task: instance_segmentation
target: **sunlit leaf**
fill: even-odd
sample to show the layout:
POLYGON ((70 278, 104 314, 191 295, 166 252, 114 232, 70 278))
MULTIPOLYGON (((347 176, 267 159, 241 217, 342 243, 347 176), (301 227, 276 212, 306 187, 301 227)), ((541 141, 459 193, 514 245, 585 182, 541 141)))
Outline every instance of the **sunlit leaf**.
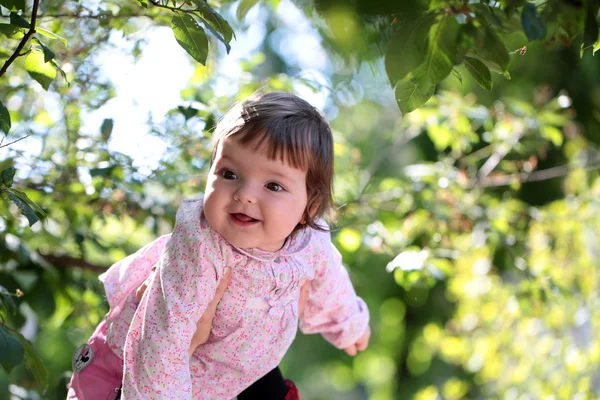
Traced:
POLYGON ((25 60, 25 68, 32 78, 40 83, 45 90, 47 90, 54 79, 55 79, 57 71, 51 64, 44 61, 45 57, 44 53, 41 48, 32 46, 30 51, 25 60))
POLYGON ((463 81, 462 74, 457 70, 454 67, 451 72, 452 72, 453 76, 455 76, 460 82, 462 85, 463 81))
POLYGON ((469 57, 465 57, 463 61, 466 67, 469 72, 481 87, 488 91, 492 90, 493 83, 490 71, 486 65, 477 59, 469 57))
POLYGON ((28 220, 30 226, 34 224, 41 219, 45 219, 46 215, 44 211, 41 208, 31 201, 25 193, 16 189, 11 188, 7 189, 4 189, 10 199, 17 205, 23 214, 28 220))
POLYGON ((541 136, 551 141, 555 146, 560 147, 563 142, 563 134, 558 128, 549 125, 541 126, 540 132, 541 136))
POLYGON ((546 33, 546 28, 544 23, 540 17, 537 13, 537 7, 532 3, 527 3, 523 8, 521 15, 521 22, 524 30, 530 42, 536 40, 545 38, 546 33))
POLYGON ((55 69, 59 72, 67 84, 69 86, 70 86, 70 82, 68 80, 67 76, 65 72, 61 67, 56 61, 55 59, 50 62, 55 69))
POLYGON ((208 53, 209 41, 203 29, 192 16, 186 14, 182 16, 176 15, 173 16, 171 25, 176 39, 180 46, 197 61, 204 65, 206 64, 206 60, 208 53))
POLYGON ((22 344, 12 333, 8 331, 4 325, 0 323, 0 364, 2 365, 6 372, 10 373, 14 367, 20 364, 23 360, 25 350, 22 344))
POLYGON ((11 121, 10 114, 8 110, 3 104, 4 103, 0 102, 0 129, 7 135, 11 128, 11 121))
POLYGON ((395 97, 400 109, 404 113, 408 113, 420 107, 430 99, 434 92, 435 86, 424 87, 409 78, 410 79, 404 79, 397 84, 395 88, 395 97))
POLYGON ((67 39, 52 32, 43 28, 36 26, 36 32, 44 36, 54 40, 58 40, 65 46, 67 46, 67 39))
POLYGON ((241 21, 243 20, 251 8, 252 8, 257 4, 259 0, 241 0, 238 6, 236 13, 237 19, 241 21))
POLYGON ((55 53, 46 46, 38 39, 34 37, 32 41, 33 41, 38 44, 41 48, 43 52, 44 56, 44 63, 48 63, 49 62, 55 58, 55 53))
POLYGON ((23 38, 24 35, 26 30, 25 29, 12 24, 0 24, 0 33, 4 35, 9 38, 15 39, 19 39, 23 38))
POLYGON ((458 24, 454 18, 449 16, 444 16, 436 23, 431 28, 428 36, 429 40, 428 47, 425 59, 423 63, 414 73, 415 80, 421 85, 428 87, 436 84, 448 75, 452 70, 456 56, 457 37, 459 28, 458 24))
POLYGON ((228 53, 230 49, 230 41, 235 35, 233 30, 227 21, 209 5, 203 0, 194 0, 194 2, 197 6, 199 10, 198 11, 202 18, 207 21, 209 25, 222 35, 221 37, 217 36, 226 46, 228 53))

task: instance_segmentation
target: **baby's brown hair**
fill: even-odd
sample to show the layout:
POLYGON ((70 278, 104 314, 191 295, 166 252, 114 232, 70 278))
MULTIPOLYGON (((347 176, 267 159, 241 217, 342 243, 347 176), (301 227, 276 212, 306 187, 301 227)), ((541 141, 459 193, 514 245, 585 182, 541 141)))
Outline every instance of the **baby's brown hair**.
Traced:
POLYGON ((248 145, 258 151, 264 144, 268 157, 273 160, 279 159, 293 167, 306 171, 306 186, 308 198, 302 221, 307 225, 300 224, 295 229, 300 229, 306 225, 318 230, 327 231, 327 228, 319 225, 316 220, 320 218, 333 218, 333 200, 332 196, 333 178, 333 139, 330 127, 324 117, 309 103, 290 93, 280 92, 255 94, 233 107, 218 124, 212 137, 211 164, 214 160, 218 144, 226 138, 236 136, 241 144, 248 145))

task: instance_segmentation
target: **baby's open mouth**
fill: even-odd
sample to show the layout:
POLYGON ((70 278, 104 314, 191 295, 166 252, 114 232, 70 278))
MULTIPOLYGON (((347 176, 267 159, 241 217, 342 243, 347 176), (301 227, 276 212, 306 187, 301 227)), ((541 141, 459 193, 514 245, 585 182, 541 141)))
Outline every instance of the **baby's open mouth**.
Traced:
POLYGON ((230 214, 233 219, 241 222, 246 223, 257 222, 258 220, 251 217, 245 214, 241 213, 234 213, 230 214))

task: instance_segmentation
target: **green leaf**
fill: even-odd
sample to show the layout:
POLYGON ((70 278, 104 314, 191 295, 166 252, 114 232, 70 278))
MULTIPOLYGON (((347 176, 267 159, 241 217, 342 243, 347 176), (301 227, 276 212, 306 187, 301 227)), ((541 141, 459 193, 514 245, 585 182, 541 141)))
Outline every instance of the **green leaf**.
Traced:
POLYGON ((433 94, 435 89, 434 85, 428 87, 416 82, 412 78, 408 77, 398 82, 395 88, 395 97, 401 111, 405 114, 410 112, 420 107, 427 102, 433 94))
POLYGON ((136 0, 139 6, 140 6, 147 9, 148 7, 148 1, 146 0, 136 0))
POLYGON ((523 8, 521 16, 521 23, 526 34, 530 42, 533 41, 544 38, 546 34, 546 28, 543 21, 537 13, 537 9, 535 5, 528 2, 523 8))
POLYGON ((490 27, 485 27, 483 34, 483 38, 479 47, 468 53, 469 56, 477 58, 485 64, 490 70, 500 74, 505 74, 507 71, 508 64, 510 60, 510 56, 506 47, 494 31, 490 27))
POLYGON ((457 70, 454 67, 451 72, 452 72, 453 76, 455 76, 460 82, 462 85, 463 81, 462 74, 457 70))
POLYGON ((37 381, 42 387, 42 392, 46 390, 48 386, 48 373, 46 368, 44 365, 44 361, 41 357, 37 352, 30 341, 26 340, 22 335, 18 334, 18 338, 24 346, 25 350, 25 354, 24 358, 26 367, 30 370, 37 381))
POLYGON ((56 34, 52 32, 38 26, 36 26, 36 32, 44 36, 50 38, 48 39, 59 40, 66 48, 67 44, 67 39, 56 34))
POLYGON ((225 45, 227 53, 229 54, 231 47, 225 40, 221 33, 220 33, 213 28, 210 23, 204 19, 200 17, 198 17, 204 24, 209 31, 220 41, 225 45))
POLYGON ((14 367, 20 364, 23 360, 25 349, 21 342, 12 334, 7 329, 4 325, 0 324, 0 363, 7 373, 10 373, 14 367))
POLYGON ((541 127, 540 132, 541 136, 551 141, 556 147, 560 147, 563 142, 563 135, 562 131, 555 127, 550 125, 546 125, 541 127))
POLYGON ((12 166, 11 166, 6 169, 2 170, 0 173, 0 184, 6 188, 10 188, 13 185, 14 181, 14 176, 16 172, 16 169, 12 166))
POLYGON ((460 64, 467 53, 472 49, 478 47, 483 37, 480 31, 472 24, 468 23, 460 26, 457 39, 457 47, 455 60, 455 64, 460 64))
POLYGON ((32 41, 38 44, 41 48, 43 52, 44 56, 44 62, 47 63, 55 58, 55 53, 43 44, 38 38, 34 37, 32 41))
POLYGON ((0 33, 4 35, 9 38, 16 39, 20 39, 24 37, 25 31, 24 29, 12 24, 0 24, 0 33))
POLYGON ((192 16, 186 14, 182 16, 174 15, 171 23, 173 32, 177 41, 183 49, 197 61, 204 65, 206 64, 206 60, 208 53, 208 39, 203 29, 192 16))
POLYGON ((100 130, 103 142, 107 142, 108 141, 110 137, 113 130, 114 124, 114 122, 112 118, 108 118, 103 120, 100 130))
POLYGON ((50 63, 46 63, 44 52, 38 46, 33 46, 25 61, 25 68, 32 78, 39 82, 46 91, 54 79, 55 79, 57 71, 50 63))
POLYGON ((100 168, 90 168, 89 171, 91 177, 99 176, 102 177, 110 177, 112 172, 116 167, 117 169, 117 165, 112 165, 112 166, 100 168))
POLYGON ((5 310, 13 314, 16 312, 16 306, 12 298, 11 294, 4 286, 0 285, 0 301, 5 310))
POLYGON ((46 215, 44 211, 41 208, 31 201, 25 193, 16 189, 11 188, 7 189, 4 189, 10 199, 17 205, 23 214, 28 220, 30 226, 34 224, 41 219, 45 219, 46 215))
POLYGON ((178 106, 177 108, 179 112, 183 115, 186 121, 198 115, 199 110, 190 106, 186 107, 182 106, 178 106))
POLYGON ((585 23, 584 27, 582 49, 586 49, 589 47, 594 45, 598 40, 599 28, 597 20, 597 16, 599 7, 596 1, 588 0, 586 3, 586 10, 585 23))
POLYGON ((231 40, 235 35, 233 30, 227 21, 218 13, 203 0, 193 0, 198 7, 198 11, 203 20, 204 20, 215 30, 222 35, 214 35, 225 44, 228 54, 230 50, 230 46, 229 44, 231 40))
POLYGON ((237 19, 241 22, 245 17, 251 8, 253 8, 258 2, 258 0, 241 0, 238 6, 236 13, 237 19))
POLYGON ((10 12, 10 24, 23 28, 27 28, 29 29, 31 27, 30 22, 26 20, 18 14, 14 12, 10 12))
POLYGON ((414 72, 414 76, 419 85, 426 88, 433 87, 450 73, 454 66, 454 61, 456 57, 457 41, 459 26, 453 16, 443 16, 438 22, 431 27, 429 34, 429 41, 427 53, 424 63, 414 72))
POLYGON ((488 91, 492 90, 493 83, 490 71, 486 65, 482 62, 475 58, 465 57, 464 59, 464 63, 467 69, 481 87, 488 91))
POLYGON ((593 49, 593 55, 595 55, 595 54, 600 48, 600 41, 598 41, 594 44, 593 49))
POLYGON ((50 62, 54 68, 58 71, 69 86, 70 86, 70 82, 68 81, 67 76, 65 72, 56 61, 57 60, 51 60, 51 62, 50 62))
POLYGON ((23 0, 0 0, 0 4, 9 10, 25 10, 25 1, 23 0))
POLYGON ((24 357, 23 357, 26 367, 32 372, 34 377, 42 387, 42 391, 46 390, 48 386, 48 374, 41 357, 37 352, 30 341, 17 331, 11 328, 5 327, 7 329, 8 333, 15 337, 18 341, 17 342, 24 351, 24 357))
POLYGON ((7 108, 0 101, 0 129, 7 135, 11 128, 11 121, 10 114, 7 108))
POLYGON ((427 14, 419 18, 399 22, 400 26, 394 33, 388 48, 385 59, 385 65, 387 74, 390 82, 394 85, 416 69, 424 62, 427 52, 428 43, 427 39, 429 31, 435 20, 435 15, 431 14, 427 14))

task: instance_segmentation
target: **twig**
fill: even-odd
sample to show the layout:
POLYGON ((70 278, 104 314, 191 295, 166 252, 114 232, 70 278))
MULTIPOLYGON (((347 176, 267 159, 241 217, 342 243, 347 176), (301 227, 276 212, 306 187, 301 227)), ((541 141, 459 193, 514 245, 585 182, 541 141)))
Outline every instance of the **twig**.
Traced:
POLYGON ((521 129, 508 139, 504 144, 504 146, 498 145, 496 149, 480 169, 478 172, 479 179, 483 179, 488 176, 513 147, 518 143, 521 138, 525 133, 525 129, 521 129))
POLYGON ((490 176, 484 179, 477 178, 471 181, 467 186, 467 188, 482 187, 493 187, 506 186, 516 182, 524 183, 537 181, 541 181, 563 176, 567 175, 572 170, 581 168, 588 170, 595 170, 600 169, 600 162, 578 167, 573 167, 566 165, 550 168, 529 173, 518 173, 506 175, 502 175, 490 176))
POLYGON ((42 15, 37 18, 42 19, 58 18, 75 19, 111 19, 130 18, 141 17, 145 17, 152 18, 152 16, 147 14, 132 13, 116 14, 118 15, 110 14, 86 14, 66 13, 64 14, 56 14, 42 15))
POLYGON ((0 148, 3 148, 8 146, 25 139, 34 134, 35 133, 32 133, 27 135, 12 142, 8 143, 4 145, 2 145, 2 144, 4 137, 0 143, 0 148))
POLYGON ((27 42, 34 33, 36 33, 35 28, 36 21, 38 8, 39 4, 39 0, 34 0, 33 4, 30 28, 27 33, 26 32, 21 41, 15 51, 11 56, 4 64, 0 72, 0 77, 4 75, 9 67, 20 55, 21 50, 22 50, 27 42))
POLYGON ((173 11, 182 11, 186 12, 193 11, 198 11, 198 9, 184 10, 180 7, 174 7, 166 5, 164 5, 155 0, 149 0, 150 3, 157 7, 167 9, 173 11))
POLYGON ((361 175, 359 179, 359 189, 357 198, 361 199, 373 175, 381 165, 397 147, 406 144, 416 137, 422 132, 416 129, 414 131, 406 130, 404 135, 397 135, 396 138, 390 146, 378 157, 374 159, 361 175))

